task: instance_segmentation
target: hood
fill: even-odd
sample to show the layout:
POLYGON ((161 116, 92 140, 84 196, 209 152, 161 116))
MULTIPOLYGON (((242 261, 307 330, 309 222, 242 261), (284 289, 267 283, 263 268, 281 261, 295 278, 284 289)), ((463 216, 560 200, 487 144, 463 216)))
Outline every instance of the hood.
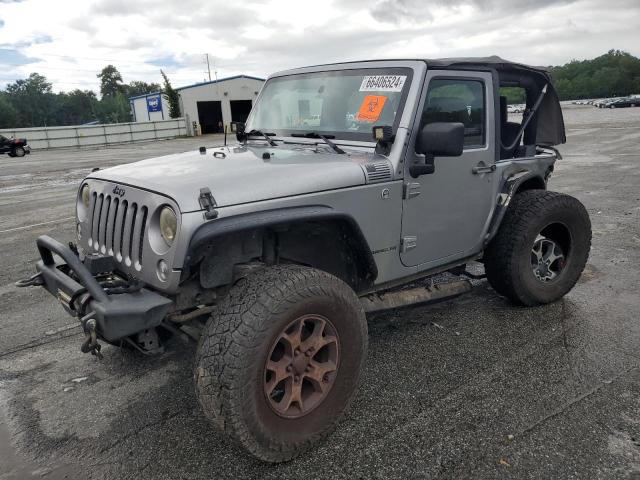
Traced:
POLYGON ((88 177, 132 186, 165 194, 175 200, 183 213, 201 210, 198 199, 201 188, 209 187, 217 205, 221 207, 365 184, 365 174, 362 165, 373 158, 373 154, 359 152, 342 155, 319 148, 317 153, 313 147, 303 145, 292 147, 235 146, 210 148, 203 155, 197 151, 158 157, 94 172, 88 177), (270 158, 262 159, 265 153, 271 153, 270 158))

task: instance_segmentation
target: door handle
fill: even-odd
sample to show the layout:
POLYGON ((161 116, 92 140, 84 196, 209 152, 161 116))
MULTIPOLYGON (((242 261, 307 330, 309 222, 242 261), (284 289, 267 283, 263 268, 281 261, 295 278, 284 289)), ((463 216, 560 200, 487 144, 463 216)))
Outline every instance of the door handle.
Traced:
POLYGON ((491 173, 495 171, 496 169, 496 165, 494 164, 487 166, 484 165, 484 162, 480 162, 478 165, 472 168, 472 173, 475 174, 491 173))

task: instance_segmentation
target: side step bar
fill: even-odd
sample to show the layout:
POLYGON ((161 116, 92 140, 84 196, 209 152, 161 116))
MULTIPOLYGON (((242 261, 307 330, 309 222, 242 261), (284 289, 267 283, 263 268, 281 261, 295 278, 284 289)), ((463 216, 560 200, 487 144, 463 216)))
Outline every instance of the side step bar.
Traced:
POLYGON ((416 288, 385 293, 375 293, 360 297, 360 300, 365 312, 373 312, 426 303, 452 298, 471 291, 472 287, 471 283, 467 280, 461 280, 453 282, 438 284, 432 286, 416 288))

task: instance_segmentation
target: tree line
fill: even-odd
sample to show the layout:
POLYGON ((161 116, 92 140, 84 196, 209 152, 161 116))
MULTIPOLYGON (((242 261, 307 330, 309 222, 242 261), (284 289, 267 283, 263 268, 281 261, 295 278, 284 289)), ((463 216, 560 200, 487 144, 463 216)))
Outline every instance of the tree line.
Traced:
POLYGON ((76 89, 69 92, 54 93, 50 82, 43 76, 37 73, 30 74, 28 78, 18 80, 8 85, 4 91, 0 91, 0 128, 14 128, 52 126, 77 125, 94 122, 103 123, 116 123, 132 121, 129 101, 129 97, 161 91, 168 97, 170 108, 170 117, 175 118, 180 115, 178 95, 171 85, 170 81, 162 70, 163 87, 156 83, 149 83, 142 81, 135 81, 125 84, 119 71, 112 65, 108 65, 97 74, 100 81, 100 98, 91 90, 76 89))
POLYGON ((628 53, 618 50, 611 50, 607 53, 591 60, 580 61, 574 60, 562 66, 550 68, 553 80, 561 100, 566 100, 592 98, 619 97, 628 96, 632 94, 640 94, 640 59, 628 53))

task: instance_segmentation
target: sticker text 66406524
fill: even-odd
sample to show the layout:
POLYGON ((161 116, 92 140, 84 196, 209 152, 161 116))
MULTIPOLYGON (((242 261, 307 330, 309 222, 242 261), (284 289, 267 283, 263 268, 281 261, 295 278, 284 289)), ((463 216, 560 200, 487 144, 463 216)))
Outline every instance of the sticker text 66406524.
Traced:
POLYGON ((401 92, 407 77, 400 75, 376 75, 374 76, 365 76, 361 84, 359 91, 378 91, 397 92, 401 92))

